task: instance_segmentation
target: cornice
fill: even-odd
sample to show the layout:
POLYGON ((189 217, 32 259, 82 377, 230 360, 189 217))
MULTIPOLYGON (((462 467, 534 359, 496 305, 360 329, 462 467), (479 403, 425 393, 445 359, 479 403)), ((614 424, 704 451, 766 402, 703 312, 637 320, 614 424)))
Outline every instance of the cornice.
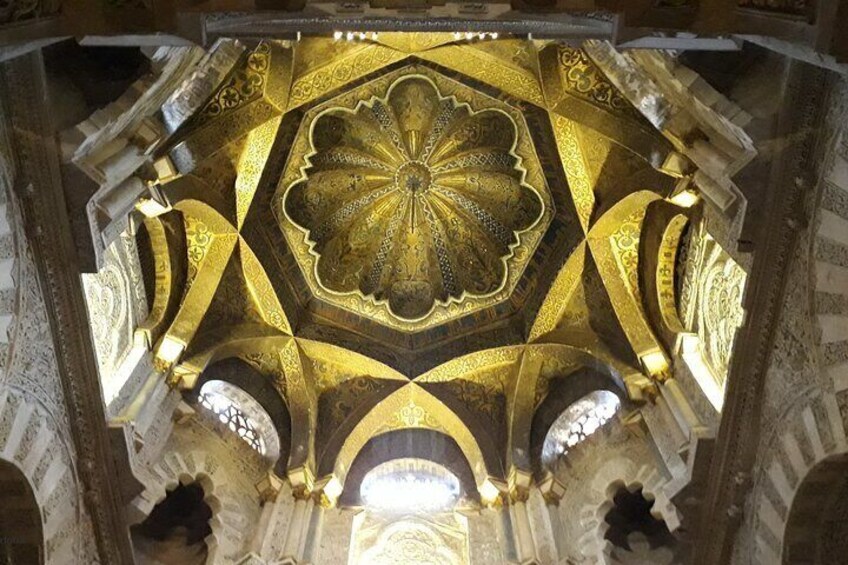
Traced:
POLYGON ((8 106, 17 153, 19 176, 16 189, 22 207, 26 235, 32 249, 54 341, 59 373, 69 417, 70 431, 77 455, 77 469, 83 490, 84 503, 92 518, 100 561, 111 564, 133 563, 132 551, 116 477, 116 467, 112 458, 93 345, 91 341, 76 251, 64 201, 55 136, 47 106, 46 76, 41 52, 37 51, 9 62, 2 67, 3 83, 11 94, 8 106))
POLYGON ((692 561, 704 565, 730 562, 735 535, 743 519, 743 508, 751 487, 751 475, 757 456, 761 433, 762 401, 787 284, 790 264, 803 222, 803 194, 815 186, 818 127, 824 114, 825 73, 813 67, 792 63, 789 70, 783 107, 778 123, 778 131, 785 136, 799 136, 799 141, 773 162, 768 197, 761 215, 760 236, 754 256, 744 303, 746 321, 736 338, 735 352, 729 369, 723 414, 709 471, 709 480, 701 510, 700 523, 709 525, 709 533, 699 536, 692 561))

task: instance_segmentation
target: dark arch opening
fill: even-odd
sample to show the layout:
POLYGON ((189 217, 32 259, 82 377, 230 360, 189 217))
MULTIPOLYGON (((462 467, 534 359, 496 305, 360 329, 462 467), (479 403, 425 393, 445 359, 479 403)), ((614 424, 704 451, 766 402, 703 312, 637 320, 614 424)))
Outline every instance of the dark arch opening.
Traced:
POLYGON ((157 504, 146 519, 141 523, 132 527, 131 532, 136 559, 139 565, 151 564, 198 565, 205 563, 208 555, 208 548, 205 540, 212 532, 209 522, 213 514, 211 509, 204 499, 205 495, 203 488, 197 482, 186 485, 180 485, 168 492, 164 500, 157 504))
POLYGON ((798 563, 824 565, 843 563, 848 552, 848 453, 826 459, 815 466, 804 478, 795 495, 790 509, 786 527, 782 560, 786 563, 798 563))
POLYGON ((655 518, 650 512, 654 504, 654 500, 646 498, 640 488, 632 492, 624 487, 620 487, 613 496, 613 506, 603 518, 609 526, 604 538, 608 540, 616 547, 631 551, 631 534, 640 533, 647 541, 651 549, 656 549, 662 547, 673 547, 676 543, 676 539, 670 531, 663 520, 655 518))
POLYGON ((0 459, 0 509, 4 510, 0 514, 0 563, 19 565, 38 565, 44 563, 44 544, 41 514, 33 491, 24 474, 12 463, 0 459))

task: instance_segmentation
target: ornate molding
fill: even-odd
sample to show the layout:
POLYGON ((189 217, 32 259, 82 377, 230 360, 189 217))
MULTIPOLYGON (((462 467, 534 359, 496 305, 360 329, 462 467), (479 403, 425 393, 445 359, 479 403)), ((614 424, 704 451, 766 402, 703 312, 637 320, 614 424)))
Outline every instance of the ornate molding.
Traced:
POLYGON ((9 110, 14 133, 21 173, 17 189, 21 200, 26 229, 41 282, 56 350, 58 368, 69 416, 70 428, 78 459, 77 469, 84 491, 84 501, 92 517, 100 559, 107 564, 133 563, 133 557, 118 487, 113 480, 117 474, 110 446, 93 345, 87 331, 88 323, 81 280, 76 263, 76 251, 62 193, 57 150, 49 112, 45 106, 47 94, 43 60, 40 52, 34 52, 6 64, 3 70, 4 80, 10 91, 28 94, 11 97, 9 110))
POLYGON ((756 460, 760 438, 763 395, 766 375, 773 351, 776 332, 786 287, 788 268, 798 238, 803 192, 814 185, 817 126, 822 117, 821 93, 824 88, 824 74, 817 69, 793 64, 787 88, 787 94, 779 125, 784 134, 800 131, 803 136, 798 145, 788 150, 786 155, 775 160, 767 204, 762 215, 763 220, 744 301, 746 320, 738 332, 734 356, 729 367, 724 411, 710 468, 708 486, 701 511, 701 523, 710 523, 711 535, 699 537, 693 557, 695 563, 729 563, 734 535, 741 522, 744 501, 750 488, 750 474, 756 460))

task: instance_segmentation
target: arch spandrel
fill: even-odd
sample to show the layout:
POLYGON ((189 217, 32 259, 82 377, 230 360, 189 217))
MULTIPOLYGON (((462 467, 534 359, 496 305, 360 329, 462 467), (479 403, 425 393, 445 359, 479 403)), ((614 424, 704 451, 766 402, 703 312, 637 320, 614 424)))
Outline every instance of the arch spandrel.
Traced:
POLYGON ((256 323, 245 323, 240 325, 215 328, 198 335, 184 360, 180 361, 180 366, 199 372, 212 363, 225 358, 264 352, 270 353, 284 346, 293 338, 268 325, 256 323))
POLYGON ((293 331, 289 319, 281 302, 275 291, 266 271, 261 263, 245 240, 239 235, 238 248, 241 261, 242 272, 251 297, 259 310, 264 321, 273 327, 288 335, 292 335, 293 331))
POLYGON ((410 33, 402 32, 384 32, 379 34, 379 39, 373 39, 381 44, 407 54, 413 54, 428 50, 456 41, 456 37, 453 33, 445 32, 410 33))
POLYGON ((547 109, 553 114, 557 114, 590 128, 619 145, 635 152, 647 162, 657 166, 672 151, 672 147, 619 91, 583 50, 558 43, 551 43, 539 51, 540 72, 547 109))
POLYGON ((532 343, 541 339, 546 334, 556 329, 567 318, 571 318, 575 322, 580 323, 587 316, 589 312, 569 310, 568 306, 577 291, 582 279, 586 261, 587 245, 584 240, 561 267, 553 283, 539 308, 528 337, 528 342, 532 343))
MULTIPOLYGON (((398 371, 380 362, 361 354, 339 346, 328 343, 298 337, 297 341, 305 355, 314 361, 324 360, 337 365, 345 365, 344 375, 351 376, 370 376, 382 379, 408 381, 407 377, 398 371)), ((318 375, 318 382, 322 382, 322 377, 318 375)))
POLYGON ((395 430, 420 428, 429 429, 444 433, 455 440, 468 461, 478 485, 483 484, 487 476, 503 476, 496 453, 484 451, 473 434, 460 418, 438 399, 415 383, 411 382, 382 401, 365 416, 347 436, 339 452, 335 455, 333 464, 334 474, 343 484, 353 460, 368 440, 375 436, 395 430))
POLYGON ((314 434, 317 412, 317 402, 312 375, 304 364, 298 344, 294 338, 283 335, 268 326, 257 324, 245 324, 235 328, 222 328, 220 335, 210 339, 211 345, 199 353, 187 359, 175 368, 175 374, 182 378, 181 387, 194 388, 200 373, 214 363, 228 358, 239 357, 252 364, 262 366, 267 377, 272 379, 275 387, 288 406, 292 425, 292 438, 289 468, 314 467, 314 434))
MULTIPOLYGON (((315 389, 317 417, 315 432, 316 454, 319 464, 323 461, 325 453, 338 451, 343 437, 369 412, 389 395, 410 381, 405 376, 380 362, 360 354, 332 344, 297 337, 297 342, 301 350, 315 389)), ((324 470, 319 468, 319 475, 324 470)))
POLYGON ((270 120, 249 132, 246 138, 244 148, 238 160, 235 184, 235 196, 236 226, 241 230, 259 184, 261 176, 274 144, 282 120, 282 116, 270 120))
POLYGON ((343 43, 319 38, 312 42, 299 42, 295 49, 292 81, 287 112, 311 102, 336 89, 382 68, 407 58, 407 54, 379 44, 343 43))
POLYGON ((445 382, 493 365, 513 365, 520 360, 524 346, 518 345, 481 350, 449 361, 416 377, 414 381, 419 384, 445 382))
POLYGON ((231 224, 209 205, 195 200, 187 200, 179 203, 175 209, 183 213, 186 229, 187 253, 187 281, 181 306, 158 348, 156 353, 157 361, 166 368, 178 361, 195 336, 218 288, 219 284, 237 243, 237 236, 231 224))

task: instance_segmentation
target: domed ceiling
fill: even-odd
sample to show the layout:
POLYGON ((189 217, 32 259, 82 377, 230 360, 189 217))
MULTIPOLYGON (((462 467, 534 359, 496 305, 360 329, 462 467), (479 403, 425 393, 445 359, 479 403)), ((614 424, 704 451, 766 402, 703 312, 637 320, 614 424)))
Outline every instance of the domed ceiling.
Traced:
POLYGON ((414 331, 483 309, 509 297, 553 217, 553 204, 524 119, 517 109, 423 67, 410 67, 348 91, 305 113, 273 202, 276 218, 313 293, 322 299, 404 331, 414 331))
POLYGON ((342 479, 365 444, 378 435, 421 428, 452 437, 470 463, 477 484, 514 466, 529 468, 531 416, 556 382, 592 373, 637 396, 665 369, 675 333, 660 314, 661 304, 675 302, 674 265, 678 239, 690 213, 668 201, 677 181, 657 168, 672 152, 671 146, 614 88, 583 51, 555 43, 521 40, 467 41, 450 34, 379 34, 379 40, 347 41, 311 37, 294 43, 268 42, 244 48, 210 99, 192 102, 193 89, 203 90, 202 75, 171 98, 163 109, 164 116, 182 116, 160 156, 170 160, 180 173, 161 187, 174 209, 145 221, 138 238, 152 298, 151 316, 138 328, 172 381, 188 388, 218 360, 236 358, 273 385, 291 412, 291 470, 305 466, 342 479))

